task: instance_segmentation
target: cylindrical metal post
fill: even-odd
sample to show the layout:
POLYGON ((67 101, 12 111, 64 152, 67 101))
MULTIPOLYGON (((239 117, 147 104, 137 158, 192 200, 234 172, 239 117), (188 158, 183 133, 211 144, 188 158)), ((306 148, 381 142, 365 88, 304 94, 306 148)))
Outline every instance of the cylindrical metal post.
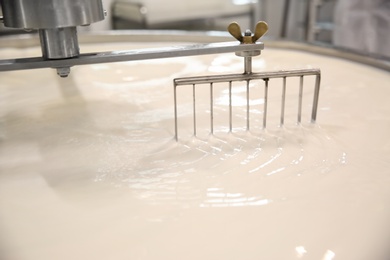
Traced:
POLYGON ((63 28, 45 29, 40 29, 39 32, 42 50, 43 57, 47 59, 57 59, 74 57, 79 55, 79 48, 77 35, 77 31, 76 27, 67 27, 63 28))
POLYGON ((252 73, 252 57, 248 56, 249 57, 244 57, 244 73, 248 74, 252 73))

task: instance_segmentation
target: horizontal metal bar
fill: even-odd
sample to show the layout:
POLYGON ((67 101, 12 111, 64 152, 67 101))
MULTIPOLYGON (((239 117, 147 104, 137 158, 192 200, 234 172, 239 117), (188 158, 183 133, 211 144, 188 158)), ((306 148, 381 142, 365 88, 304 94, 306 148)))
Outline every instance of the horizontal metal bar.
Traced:
POLYGON ((168 58, 188 56, 227 53, 231 52, 260 50, 264 49, 264 44, 261 42, 253 44, 241 44, 238 42, 224 42, 222 43, 200 44, 157 48, 107 52, 82 54, 77 57, 67 59, 49 60, 40 57, 0 60, 0 71, 5 71, 48 68, 57 68, 70 67, 78 65, 82 65, 104 63, 119 62, 152 59, 168 58))
POLYGON ((200 84, 215 83, 235 81, 244 81, 258 79, 267 79, 285 77, 295 77, 313 75, 320 75, 320 69, 299 69, 297 70, 280 71, 264 72, 261 73, 237 74, 219 75, 205 76, 189 77, 183 78, 178 78, 174 79, 174 83, 176 86, 185 85, 200 84))

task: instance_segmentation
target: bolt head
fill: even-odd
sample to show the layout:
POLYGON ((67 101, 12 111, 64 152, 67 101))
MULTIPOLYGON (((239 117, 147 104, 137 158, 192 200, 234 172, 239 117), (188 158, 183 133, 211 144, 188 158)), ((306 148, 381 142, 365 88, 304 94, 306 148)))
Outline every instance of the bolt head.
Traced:
POLYGON ((247 29, 244 34, 244 36, 252 36, 252 32, 248 29, 247 29))
POLYGON ((57 68, 57 75, 58 75, 63 78, 67 77, 70 73, 70 67, 67 67, 63 68, 57 68))

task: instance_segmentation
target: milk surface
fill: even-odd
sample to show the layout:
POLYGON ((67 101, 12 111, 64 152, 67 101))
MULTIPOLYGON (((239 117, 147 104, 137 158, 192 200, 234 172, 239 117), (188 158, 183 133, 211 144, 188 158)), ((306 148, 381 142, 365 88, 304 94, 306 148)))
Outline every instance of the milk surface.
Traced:
MULTIPOLYGON (((288 79, 285 126, 279 127, 282 80, 270 80, 267 128, 262 128, 264 82, 252 82, 250 86, 250 130, 246 131, 246 84, 237 83, 233 87, 233 132, 228 130, 228 85, 216 84, 214 91, 214 135, 210 134, 210 94, 208 85, 196 86, 196 109, 197 137, 193 136, 193 101, 192 86, 182 86, 178 91, 179 142, 174 141, 173 88, 172 80, 177 77, 237 73, 243 71, 243 60, 233 54, 227 54, 74 67, 69 77, 63 80, 51 69, 0 73, 0 259, 222 259, 389 259, 390 219, 390 102, 390 73, 348 61, 296 51, 266 48, 260 56, 253 59, 254 72, 317 67, 323 70, 317 124, 310 123, 314 79, 305 78, 302 124, 296 125, 299 79, 288 79)), ((120 44, 84 45, 82 52, 141 48, 149 45, 120 44)), ((0 57, 39 56, 39 48, 1 50, 0 57)), ((156 43, 152 47, 165 45, 156 43)))

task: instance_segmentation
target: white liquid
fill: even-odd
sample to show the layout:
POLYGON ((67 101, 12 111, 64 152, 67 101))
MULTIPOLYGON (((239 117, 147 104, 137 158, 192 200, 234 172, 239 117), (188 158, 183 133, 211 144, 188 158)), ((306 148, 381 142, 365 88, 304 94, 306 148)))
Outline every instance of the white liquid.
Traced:
MULTIPOLYGON (((323 72, 317 125, 309 124, 311 88, 310 79, 305 83, 303 125, 296 126, 297 79, 289 81, 286 109, 286 125, 284 129, 278 127, 280 107, 278 84, 270 82, 269 121, 267 130, 261 130, 262 85, 251 86, 251 132, 245 132, 245 103, 239 102, 246 96, 241 85, 234 88, 234 133, 228 134, 227 87, 215 86, 215 136, 209 136, 209 93, 207 88, 197 88, 197 114, 198 138, 192 137, 192 87, 182 87, 179 102, 179 143, 173 140, 173 77, 241 72, 243 61, 232 54, 75 67, 68 79, 59 79, 53 70, 42 70, 1 73, 0 104, 0 259, 344 259, 389 259, 390 218, 390 138, 389 73, 346 61, 298 52, 265 49, 260 57, 254 59, 254 71, 309 67, 319 67, 323 72)), ((130 44, 105 45, 109 49, 141 47, 130 44)), ((17 50, 2 50, 1 57, 20 55, 17 50)), ((23 55, 30 56, 39 49, 25 49, 23 55)), ((82 51, 92 51, 101 47, 92 45, 82 51)))

